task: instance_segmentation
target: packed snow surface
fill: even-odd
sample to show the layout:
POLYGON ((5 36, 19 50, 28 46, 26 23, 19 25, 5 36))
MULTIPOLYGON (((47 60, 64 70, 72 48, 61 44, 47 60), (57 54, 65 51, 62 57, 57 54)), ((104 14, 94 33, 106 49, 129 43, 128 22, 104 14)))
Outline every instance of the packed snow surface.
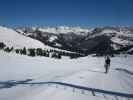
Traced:
POLYGON ((0 100, 45 100, 43 99, 50 100, 60 100, 58 99, 65 100, 112 100, 133 100, 132 98, 128 99, 126 98, 118 97, 96 93, 96 96, 93 96, 91 92, 84 91, 86 92, 82 94, 82 91, 78 89, 73 90, 73 88, 53 85, 40 84, 32 85, 22 85, 24 84, 16 85, 8 84, 6 83, 15 82, 20 82, 20 83, 29 79, 30 82, 34 82, 38 83, 41 82, 54 81, 67 83, 93 88, 111 91, 124 93, 133 94, 133 61, 132 63, 133 56, 129 56, 125 57, 123 56, 111 58, 111 66, 108 74, 104 74, 104 58, 102 57, 92 57, 90 56, 72 60, 70 59, 64 58, 60 60, 53 59, 42 57, 34 57, 22 56, 12 53, 7 54, 7 53, 0 51, 0 66, 1 70, 0 75, 0 100), (2 85, 2 82, 6 82, 4 83, 2 85), (10 89, 8 87, 11 85, 10 89))

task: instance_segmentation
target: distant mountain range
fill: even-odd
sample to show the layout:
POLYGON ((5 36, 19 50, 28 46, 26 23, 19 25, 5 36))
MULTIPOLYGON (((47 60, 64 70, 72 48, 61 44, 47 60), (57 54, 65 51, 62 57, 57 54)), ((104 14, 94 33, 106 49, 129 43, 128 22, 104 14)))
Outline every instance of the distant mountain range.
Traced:
POLYGON ((133 43, 133 27, 99 27, 90 29, 78 27, 71 27, 61 26, 59 27, 45 27, 19 28, 16 29, 17 32, 31 38, 36 39, 42 42, 47 45, 51 46, 52 47, 58 48, 75 52, 82 53, 86 55, 94 53, 100 55, 102 55, 108 53, 118 53, 116 54, 123 53, 132 53, 133 43))
POLYGON ((5 44, 9 46, 23 47, 32 47, 36 48, 40 47, 43 48, 45 47, 55 49, 63 50, 68 51, 75 52, 86 55, 93 54, 101 55, 110 54, 117 54, 124 53, 133 54, 133 27, 103 27, 91 28, 71 27, 62 26, 58 27, 25 27, 13 29, 1 26, 0 29, 0 42, 4 42, 5 44))

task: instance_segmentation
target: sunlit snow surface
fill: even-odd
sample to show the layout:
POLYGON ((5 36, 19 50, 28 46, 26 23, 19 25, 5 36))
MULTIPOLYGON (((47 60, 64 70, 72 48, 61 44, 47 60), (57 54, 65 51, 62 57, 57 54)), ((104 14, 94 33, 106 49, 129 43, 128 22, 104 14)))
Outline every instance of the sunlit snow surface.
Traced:
MULTIPOLYGON (((12 53, 8 54, 4 52, 0 51, 0 66, 1 70, 0 75, 0 83, 5 82, 18 81, 22 81, 28 79, 32 79, 31 83, 32 82, 42 82, 53 81, 64 82, 73 84, 78 85, 94 88, 118 92, 133 94, 133 61, 132 63, 133 56, 124 57, 124 56, 117 57, 111 58, 112 62, 111 63, 111 67, 109 73, 107 74, 104 73, 104 59, 103 57, 95 58, 97 57, 92 57, 90 56, 77 59, 71 60, 67 58, 63 58, 62 60, 59 60, 42 57, 33 57, 35 58, 30 57, 17 55, 12 53)), ((41 84, 31 85, 19 85, 13 86, 9 88, 5 87, 8 85, 3 86, 1 83, 0 88, 0 100, 54 100, 118 100, 128 100, 124 98, 116 98, 112 96, 106 95, 99 95, 97 92, 96 96, 92 96, 92 92, 85 92, 83 95, 82 91, 77 89, 73 90, 73 88, 66 87, 60 86, 57 87, 53 85, 50 86, 41 84)), ((133 99, 128 99, 131 100, 133 99)))

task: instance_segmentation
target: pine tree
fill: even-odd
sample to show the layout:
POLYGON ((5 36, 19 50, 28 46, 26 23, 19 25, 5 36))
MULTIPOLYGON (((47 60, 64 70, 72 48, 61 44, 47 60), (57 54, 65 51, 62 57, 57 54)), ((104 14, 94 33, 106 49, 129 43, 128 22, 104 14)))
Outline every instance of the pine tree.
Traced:
POLYGON ((3 49, 6 45, 2 42, 0 42, 0 49, 3 49))
POLYGON ((61 59, 62 58, 60 53, 59 55, 58 53, 58 59, 61 59))
POLYGON ((15 51, 17 54, 21 52, 20 51, 19 49, 15 49, 15 51))
POLYGON ((10 47, 6 47, 4 50, 4 51, 9 52, 11 52, 13 49, 13 47, 9 48, 10 47))
POLYGON ((39 56, 43 56, 43 50, 41 48, 37 48, 36 50, 36 54, 39 56))
POLYGON ((8 47, 7 46, 4 50, 4 51, 9 52, 10 52, 10 48, 8 47))
POLYGON ((37 55, 35 53, 35 49, 31 48, 27 50, 29 51, 28 57, 29 56, 35 57, 33 56, 37 55))
POLYGON ((21 54, 26 55, 27 53, 25 46, 21 51, 21 54))

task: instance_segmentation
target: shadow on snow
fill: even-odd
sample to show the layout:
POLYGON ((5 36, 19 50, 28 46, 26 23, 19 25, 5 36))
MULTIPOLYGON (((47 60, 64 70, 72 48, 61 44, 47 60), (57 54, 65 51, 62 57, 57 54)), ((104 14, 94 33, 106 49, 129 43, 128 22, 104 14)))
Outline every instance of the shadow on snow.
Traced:
POLYGON ((92 95, 95 96, 95 93, 100 93, 108 95, 116 96, 129 98, 133 98, 133 94, 130 94, 118 92, 111 91, 99 89, 86 87, 84 86, 76 85, 68 83, 60 82, 51 82, 53 81, 49 82, 30 82, 34 79, 28 79, 19 81, 11 80, 2 82, 4 81, 0 81, 0 89, 9 88, 11 88, 18 85, 46 85, 44 84, 48 85, 55 84, 56 85, 65 86, 77 89, 84 90, 89 91, 87 92, 92 92, 92 95))

